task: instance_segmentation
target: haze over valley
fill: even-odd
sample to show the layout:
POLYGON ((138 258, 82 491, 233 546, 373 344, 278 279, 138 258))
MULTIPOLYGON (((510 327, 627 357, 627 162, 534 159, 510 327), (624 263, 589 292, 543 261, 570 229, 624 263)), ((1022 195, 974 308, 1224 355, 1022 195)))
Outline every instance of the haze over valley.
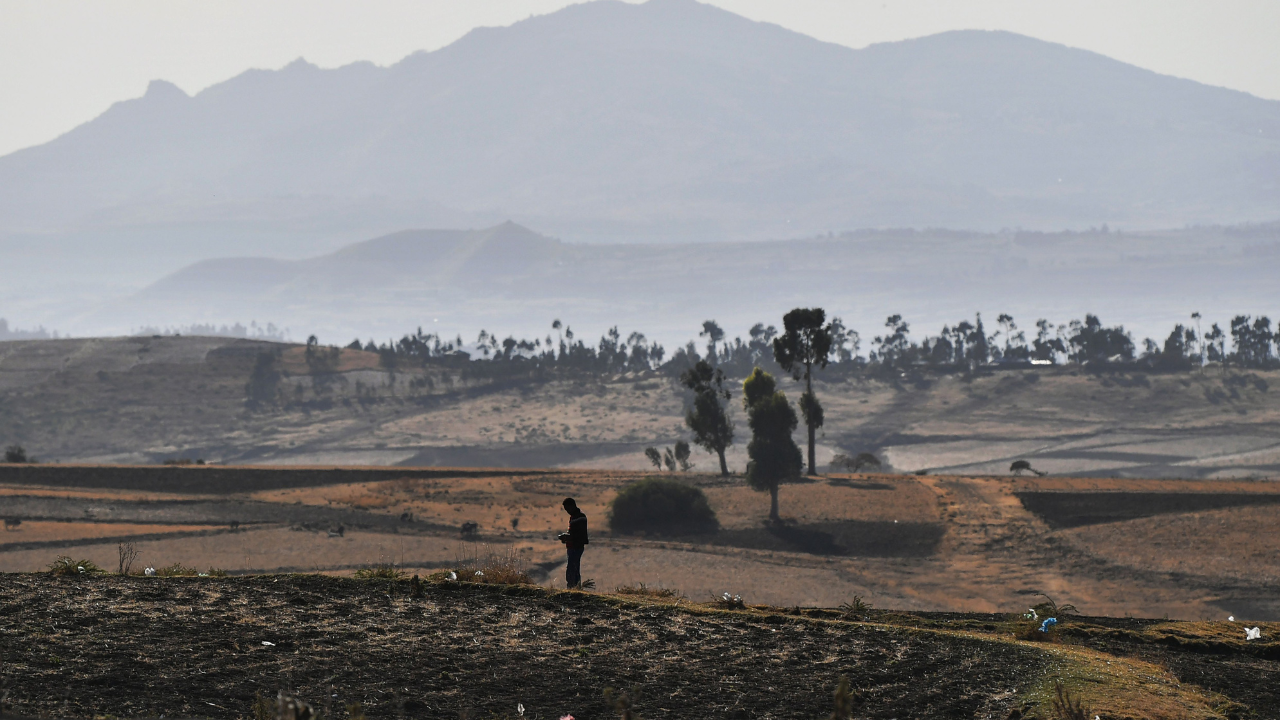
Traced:
POLYGON ((333 253, 303 260, 225 258, 194 263, 130 295, 85 307, 55 327, 80 333, 127 334, 139 328, 179 329, 196 324, 222 326, 255 319, 289 329, 297 342, 314 333, 325 343, 345 344, 355 337, 382 343, 419 329, 473 344, 479 331, 533 338, 544 337, 558 318, 584 335, 599 335, 613 325, 676 348, 695 338, 704 320, 715 319, 734 337, 758 322, 775 325, 784 310, 803 305, 822 305, 869 340, 882 331, 886 316, 901 313, 911 325, 915 339, 982 312, 991 323, 998 313, 1010 313, 1027 329, 1042 317, 1056 325, 1092 313, 1131 331, 1140 345, 1143 336, 1162 340, 1176 322, 1186 323, 1194 311, 1225 327, 1236 313, 1268 313, 1273 261, 1280 256, 1280 225, 1142 233, 968 233, 948 231, 872 231, 785 241, 635 244, 569 244, 511 223, 474 231, 404 231, 344 247, 333 253))

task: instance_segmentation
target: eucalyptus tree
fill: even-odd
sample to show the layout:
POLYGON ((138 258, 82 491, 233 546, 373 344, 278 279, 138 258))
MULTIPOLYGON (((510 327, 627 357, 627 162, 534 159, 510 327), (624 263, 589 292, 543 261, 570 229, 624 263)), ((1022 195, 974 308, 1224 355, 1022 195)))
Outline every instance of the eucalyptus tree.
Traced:
POLYGON ((758 491, 771 493, 770 521, 779 523, 778 492, 780 484, 797 478, 803 466, 802 454, 791 436, 799 422, 784 393, 777 391, 774 378, 757 366, 743 384, 743 402, 748 415, 748 424, 752 432, 752 438, 747 448, 749 460, 746 473, 748 485, 758 491))
POLYGON ((708 337, 708 342, 707 349, 708 353, 707 360, 713 364, 718 364, 719 360, 718 345, 726 336, 724 331, 715 320, 707 320, 702 323, 703 330, 699 334, 700 337, 708 337))
POLYGON ((795 308, 783 317, 784 329, 783 334, 773 340, 773 348, 776 362, 797 380, 804 378, 806 389, 799 402, 808 432, 808 475, 816 475, 815 450, 817 428, 824 424, 823 410, 812 389, 812 367, 826 368, 833 345, 833 326, 825 323, 825 311, 820 308, 795 308))
POLYGON ((692 367, 681 374, 680 381, 694 393, 694 401, 685 418, 686 424, 693 433, 695 443, 718 456, 722 476, 729 475, 725 455, 727 448, 733 444, 734 425, 728 414, 728 403, 732 396, 725 386, 725 376, 721 369, 712 367, 706 360, 700 360, 692 367))

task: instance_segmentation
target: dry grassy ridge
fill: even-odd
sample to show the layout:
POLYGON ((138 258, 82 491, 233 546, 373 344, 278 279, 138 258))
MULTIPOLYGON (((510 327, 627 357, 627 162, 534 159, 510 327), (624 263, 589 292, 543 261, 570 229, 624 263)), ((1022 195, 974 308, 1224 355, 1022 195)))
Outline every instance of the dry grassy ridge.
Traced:
POLYGON ((255 694, 286 688, 339 718, 356 702, 372 717, 515 717, 521 703, 527 718, 609 717, 604 687, 632 690, 646 718, 823 718, 831 711, 831 690, 846 675, 857 692, 856 718, 973 718, 1048 717, 1054 681, 1061 682, 1102 718, 1280 717, 1273 702, 1280 649, 1268 624, 1265 640, 1246 643, 1236 624, 1065 618, 1062 631, 1051 643, 1015 640, 1028 624, 1017 616, 922 614, 875 611, 797 610, 757 605, 734 611, 686 601, 441 581, 428 582, 416 598, 408 581, 343 579, 311 575, 224 578, 58 577, 47 574, 0 574, 0 637, 9 712, 81 717, 124 716, 251 717, 255 694))
MULTIPOLYGON (((489 375, 482 362, 466 370, 437 366, 385 370, 375 353, 342 349, 331 374, 312 374, 302 346, 225 338, 142 337, 0 342, 0 443, 21 443, 37 458, 61 462, 155 463, 178 456, 227 463, 521 467, 569 466, 641 471, 649 466, 642 453, 646 445, 668 445, 685 435, 682 390, 672 378, 654 374, 595 377, 489 375), (280 353, 279 404, 249 410, 245 388, 260 352, 280 353)), ((1065 367, 964 375, 886 378, 845 377, 834 370, 819 373, 816 390, 827 411, 817 459, 823 465, 837 452, 875 452, 899 471, 953 474, 1007 474, 1012 460, 1028 458, 1036 469, 1058 475, 1207 478, 1280 476, 1280 371, 1093 375, 1065 367)), ((735 402, 740 437, 728 457, 731 469, 745 468, 746 424, 735 402)), ((714 469, 715 458, 698 450, 693 457, 700 470, 714 469)), ((794 400, 800 386, 784 377, 782 387, 794 400)))

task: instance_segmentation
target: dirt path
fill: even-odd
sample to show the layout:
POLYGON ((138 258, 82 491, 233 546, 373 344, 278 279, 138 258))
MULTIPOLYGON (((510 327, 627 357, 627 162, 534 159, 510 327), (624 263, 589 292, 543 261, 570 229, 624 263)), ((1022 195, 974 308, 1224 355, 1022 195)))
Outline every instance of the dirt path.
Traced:
POLYGON ((1153 617, 1170 616, 1219 617, 1222 605, 1235 598, 1257 606, 1267 589, 1188 573, 1172 573, 1114 565, 1058 540, 1049 526, 1024 508, 1014 493, 1015 484, 1005 479, 934 476, 922 476, 920 480, 937 493, 948 527, 936 557, 931 559, 932 571, 923 575, 931 586, 941 580, 940 598, 968 598, 969 609, 1013 610, 1030 600, 1030 593, 1045 592, 1059 602, 1075 604, 1084 612, 1101 615, 1153 617))

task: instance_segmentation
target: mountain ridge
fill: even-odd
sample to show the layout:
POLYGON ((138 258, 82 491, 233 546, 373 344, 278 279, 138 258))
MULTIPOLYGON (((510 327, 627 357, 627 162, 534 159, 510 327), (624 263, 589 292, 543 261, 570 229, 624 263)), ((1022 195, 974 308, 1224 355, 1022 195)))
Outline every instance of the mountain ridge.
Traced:
POLYGON ((576 240, 616 237, 781 237, 861 227, 1057 228, 1121 223, 1143 227, 1274 219, 1279 213, 1280 103, 1165 76, 1092 53, 1005 32, 959 31, 853 50, 694 2, 617 3, 607 0, 573 6, 503 28, 479 28, 437 51, 415 53, 386 68, 360 62, 325 71, 300 59, 279 70, 249 70, 190 97, 163 81, 54 141, 0 158, 0 187, 11 190, 0 209, 0 230, 48 231, 71 225, 146 225, 178 218, 198 223, 211 206, 237 218, 236 202, 281 203, 290 198, 330 198, 315 222, 325 232, 349 211, 365 237, 394 229, 379 211, 359 208, 374 199, 402 209, 400 227, 437 224, 444 209, 488 224, 507 216, 576 240), (67 191, 72 210, 50 197, 67 191))

